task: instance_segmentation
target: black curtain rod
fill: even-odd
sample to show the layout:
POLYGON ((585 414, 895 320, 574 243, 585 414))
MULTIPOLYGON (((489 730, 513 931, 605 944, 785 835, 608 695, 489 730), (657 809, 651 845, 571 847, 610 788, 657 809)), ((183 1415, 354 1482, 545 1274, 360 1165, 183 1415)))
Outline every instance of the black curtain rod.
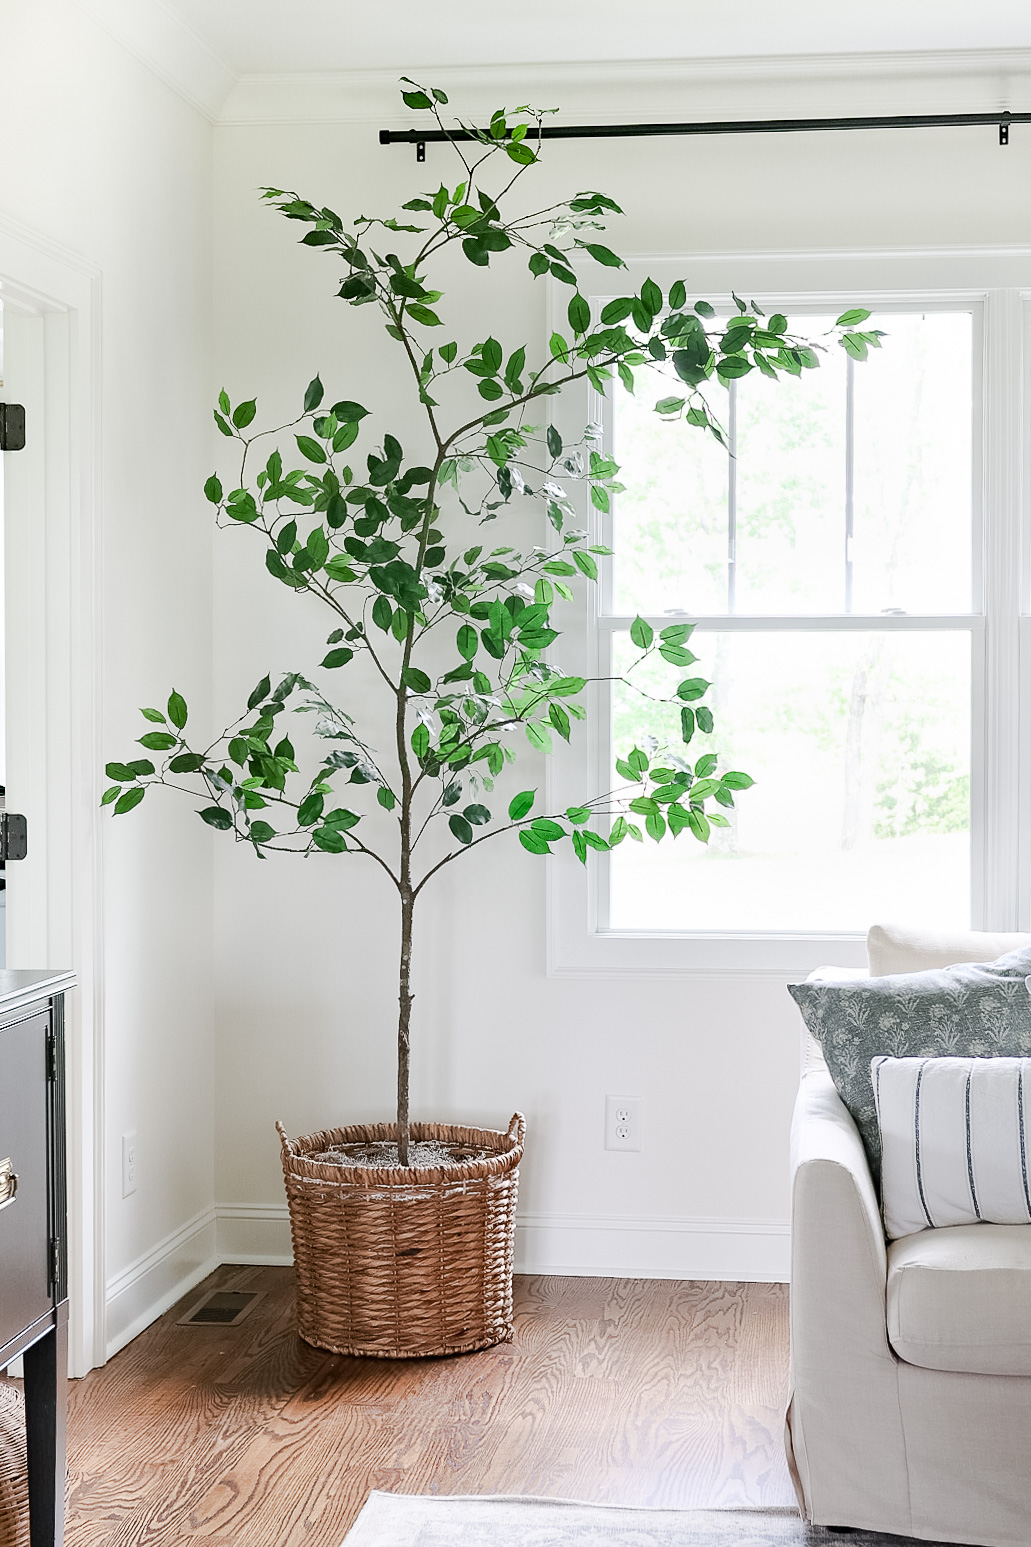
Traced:
MULTIPOLYGON (((696 136, 759 133, 831 132, 869 129, 992 126, 998 127, 1000 145, 1008 145, 1010 124, 1031 123, 1031 112, 1000 112, 793 119, 740 120, 667 123, 587 125, 542 125, 538 133, 542 139, 607 138, 629 138, 659 136, 696 136)), ((379 130, 380 145, 413 144, 417 149, 417 159, 424 160, 426 144, 473 140, 477 137, 469 130, 379 130)), ((531 144, 537 137, 538 130, 531 130, 526 137, 531 144)))

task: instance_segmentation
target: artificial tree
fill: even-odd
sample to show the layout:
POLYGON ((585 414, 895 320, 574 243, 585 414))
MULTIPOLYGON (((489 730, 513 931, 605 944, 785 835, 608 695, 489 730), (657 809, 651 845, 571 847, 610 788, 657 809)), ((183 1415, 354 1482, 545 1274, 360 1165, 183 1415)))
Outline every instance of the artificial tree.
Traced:
MULTIPOLYGON (((652 280, 594 312, 581 287, 580 261, 618 272, 625 263, 595 236, 621 209, 603 193, 587 192, 530 213, 514 211, 514 191, 540 159, 542 113, 529 108, 496 112, 485 129, 444 122, 446 94, 405 79, 403 101, 448 133, 459 180, 408 200, 406 221, 359 216, 350 231, 336 212, 274 187, 262 195, 288 219, 310 227, 301 240, 344 266, 338 296, 350 307, 377 306, 425 429, 415 458, 385 429, 367 448, 364 474, 344 463, 369 414, 357 400, 325 406, 319 375, 306 388, 301 415, 290 424, 254 433, 255 399, 232 403, 223 390, 214 416, 219 432, 241 445, 239 471, 228 493, 216 473, 204 485, 220 524, 241 523, 262 535, 267 570, 275 582, 319 601, 334 618, 321 668, 333 673, 366 665, 390 705, 393 745, 384 756, 330 692, 296 672, 257 683, 242 715, 201 751, 186 740, 187 704, 173 691, 164 711, 145 707, 144 749, 163 756, 106 765, 112 784, 102 798, 119 816, 135 808, 155 783, 202 795, 201 820, 254 849, 370 857, 397 890, 400 907, 397 1124, 399 1164, 407 1167, 413 929, 417 902, 433 875, 479 845, 512 830, 532 855, 568 840, 581 864, 592 849, 688 833, 702 844, 752 778, 739 771, 718 772, 717 755, 685 756, 694 737, 714 729, 704 677, 682 675, 667 698, 679 710, 676 747, 635 747, 614 764, 622 784, 563 811, 534 814, 536 790, 517 791, 496 818, 494 783, 516 756, 512 738, 522 732, 535 753, 549 753, 583 716, 587 681, 554 663, 554 603, 574 601, 573 582, 595 582, 605 549, 576 527, 571 488, 586 485, 593 508, 604 513, 621 486, 592 426, 571 446, 547 420, 548 399, 583 378, 603 393, 617 380, 631 393, 646 368, 663 370, 659 415, 724 439, 705 389, 758 370, 771 379, 817 367, 820 346, 789 333, 787 320, 735 297, 728 317, 675 282, 665 296, 652 280), (534 280, 548 276, 568 289, 568 336, 556 332, 536 366, 528 344, 433 342, 446 332, 432 275, 441 255, 456 246, 477 270, 522 255, 534 280), (551 544, 524 551, 473 528, 497 521, 526 499, 538 501, 551 528, 551 544), (275 722, 288 708, 310 714, 319 754, 309 778, 275 722), (302 465, 291 467, 277 447, 255 468, 256 443, 302 425, 293 440, 302 465), (333 802, 334 784, 345 772, 353 796, 374 794, 381 819, 333 802)), ((678 622, 658 631, 638 617, 629 632, 642 661, 656 652, 680 674, 697 660, 687 645, 694 625, 678 622)), ((860 308, 839 317, 834 336, 857 359, 880 340, 860 308)))

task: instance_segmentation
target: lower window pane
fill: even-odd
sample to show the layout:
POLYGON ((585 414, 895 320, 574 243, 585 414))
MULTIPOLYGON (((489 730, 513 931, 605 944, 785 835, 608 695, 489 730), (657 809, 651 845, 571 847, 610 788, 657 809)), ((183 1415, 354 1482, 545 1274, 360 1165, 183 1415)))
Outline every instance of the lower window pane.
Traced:
MULTIPOLYGON (((703 847, 686 831, 676 839, 624 841, 609 859, 609 928, 717 932, 864 932, 874 922, 890 919, 930 926, 970 927, 970 636, 965 632, 703 633, 694 635, 695 671, 715 682, 708 698, 716 720, 713 736, 696 735, 688 748, 679 743, 676 715, 618 684, 613 690, 613 755, 622 755, 651 734, 693 762, 707 750, 720 754, 720 770, 737 769, 754 777, 754 787, 738 795, 730 824, 703 847)), ((677 671, 648 662, 632 679, 648 693, 675 690, 677 671)), ((623 671, 639 653, 625 634, 613 638, 613 672, 623 671)))

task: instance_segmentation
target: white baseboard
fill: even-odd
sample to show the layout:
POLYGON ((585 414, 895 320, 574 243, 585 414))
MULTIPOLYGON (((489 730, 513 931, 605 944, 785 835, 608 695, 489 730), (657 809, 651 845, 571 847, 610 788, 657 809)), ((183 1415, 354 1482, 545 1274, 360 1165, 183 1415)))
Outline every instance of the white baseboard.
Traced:
POLYGON ((220 1262, 229 1264, 292 1265, 293 1255, 287 1207, 285 1203, 273 1205, 226 1204, 217 1206, 217 1249, 220 1262))
MULTIPOLYGON (((516 1243, 516 1272, 552 1275, 787 1282, 789 1274, 789 1224, 785 1221, 756 1221, 736 1218, 604 1216, 559 1214, 520 1215, 516 1243)), ((226 1205, 217 1208, 217 1251, 220 1262, 282 1265, 293 1262, 286 1205, 226 1205)))
POLYGON ((516 1272, 575 1276, 763 1282, 788 1282, 791 1241, 788 1222, 684 1216, 609 1216, 543 1214, 519 1216, 516 1241, 516 1272))
POLYGON ((110 1280, 106 1289, 107 1359, 115 1354, 207 1276, 219 1263, 216 1247, 216 1210, 209 1208, 188 1221, 110 1280))

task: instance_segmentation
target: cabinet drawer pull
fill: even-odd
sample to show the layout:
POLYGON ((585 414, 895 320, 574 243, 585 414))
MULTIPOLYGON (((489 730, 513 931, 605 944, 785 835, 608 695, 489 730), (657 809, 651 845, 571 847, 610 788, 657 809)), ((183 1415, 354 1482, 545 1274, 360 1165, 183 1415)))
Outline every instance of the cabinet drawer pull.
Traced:
POLYGON ((0 1209, 5 1208, 15 1201, 18 1184, 18 1175, 14 1172, 11 1157, 0 1160, 0 1209))

